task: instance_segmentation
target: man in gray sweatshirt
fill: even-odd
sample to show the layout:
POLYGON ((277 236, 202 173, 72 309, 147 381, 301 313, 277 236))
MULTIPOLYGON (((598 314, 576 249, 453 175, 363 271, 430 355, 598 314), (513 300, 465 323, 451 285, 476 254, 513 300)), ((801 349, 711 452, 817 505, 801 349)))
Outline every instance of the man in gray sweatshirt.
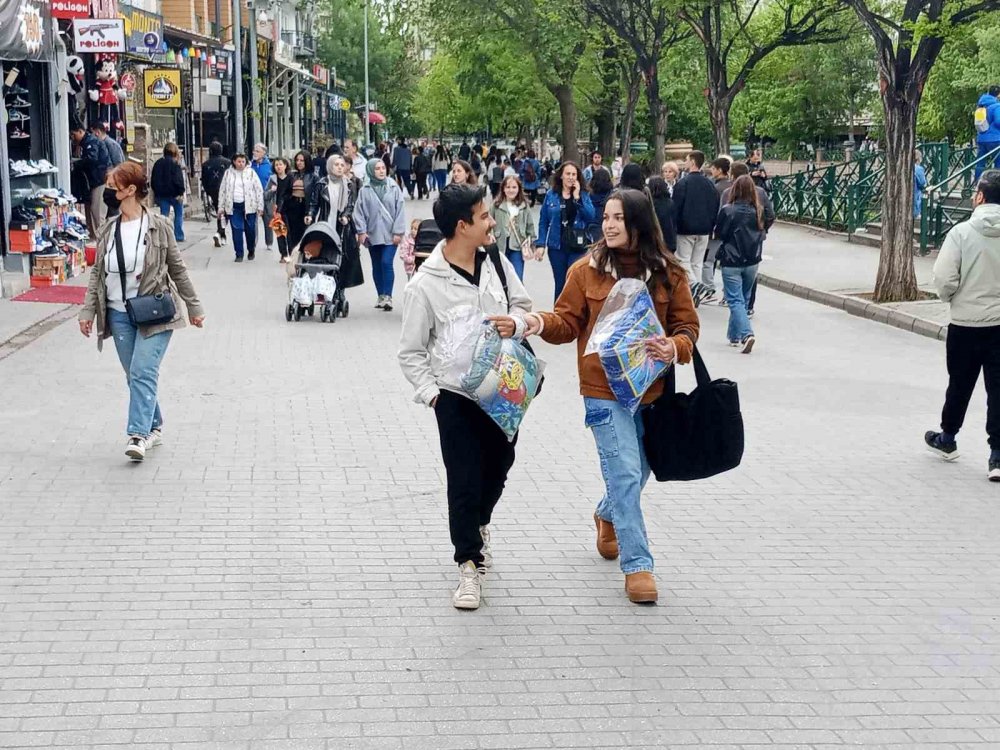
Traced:
POLYGON ((983 174, 973 198, 974 210, 970 219, 954 227, 947 235, 933 269, 934 281, 941 300, 949 304, 951 321, 948 330, 946 353, 949 381, 941 421, 941 432, 929 431, 924 436, 929 449, 950 462, 958 457, 956 436, 963 424, 970 399, 982 370, 988 400, 986 425, 991 453, 988 465, 988 479, 1000 483, 1000 170, 991 170, 983 174))

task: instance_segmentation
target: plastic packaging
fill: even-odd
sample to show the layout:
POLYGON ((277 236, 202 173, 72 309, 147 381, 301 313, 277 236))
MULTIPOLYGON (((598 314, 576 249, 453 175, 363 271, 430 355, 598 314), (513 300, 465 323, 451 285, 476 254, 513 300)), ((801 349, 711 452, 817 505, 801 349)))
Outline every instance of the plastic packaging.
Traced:
POLYGON ((441 372, 442 384, 461 391, 463 379, 470 369, 477 342, 482 332, 484 315, 478 308, 468 305, 464 305, 449 309, 445 315, 446 320, 436 341, 434 353, 441 364, 441 372))
POLYGON ((291 293, 293 301, 305 306, 312 305, 314 301, 314 283, 312 278, 307 275, 296 277, 292 280, 292 286, 291 293))
POLYGON ((313 280, 314 287, 313 291, 314 295, 323 297, 325 301, 331 301, 336 293, 336 282, 333 276, 322 274, 317 274, 313 280))
POLYGON ((646 341, 665 335, 645 283, 637 279, 621 279, 612 288, 597 320, 583 355, 598 354, 612 391, 619 403, 635 413, 649 387, 668 369, 668 365, 651 358, 645 348, 646 341))

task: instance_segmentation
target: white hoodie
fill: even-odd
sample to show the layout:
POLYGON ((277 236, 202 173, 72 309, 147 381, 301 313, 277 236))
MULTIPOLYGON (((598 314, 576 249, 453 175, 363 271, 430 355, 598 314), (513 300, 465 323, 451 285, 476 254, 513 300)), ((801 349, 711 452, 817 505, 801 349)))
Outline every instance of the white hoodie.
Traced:
POLYGON ((446 241, 442 240, 406 286, 404 293, 402 326, 398 358, 403 374, 415 389, 414 401, 429 406, 443 388, 467 397, 465 393, 446 386, 441 381, 442 364, 434 352, 439 333, 447 323, 447 311, 464 304, 479 308, 485 316, 502 315, 522 316, 532 310, 532 301, 509 260, 501 254, 500 258, 506 275, 509 298, 509 309, 501 280, 489 257, 484 258, 481 267, 479 288, 475 287, 453 270, 442 252, 446 241))
POLYGON ((975 208, 970 219, 953 227, 944 241, 933 269, 933 280, 941 300, 950 304, 951 321, 959 326, 984 327, 1000 325, 1000 204, 983 204, 975 208))

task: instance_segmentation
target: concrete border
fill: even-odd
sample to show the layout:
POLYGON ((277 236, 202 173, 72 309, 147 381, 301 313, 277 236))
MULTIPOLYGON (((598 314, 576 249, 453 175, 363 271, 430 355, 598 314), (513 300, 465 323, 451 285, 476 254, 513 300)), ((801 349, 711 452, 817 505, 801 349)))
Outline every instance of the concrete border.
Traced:
POLYGON ((841 310, 850 314, 931 338, 944 341, 947 335, 947 325, 924 319, 901 311, 893 310, 859 298, 810 288, 796 283, 759 273, 757 277, 762 285, 797 297, 841 310))

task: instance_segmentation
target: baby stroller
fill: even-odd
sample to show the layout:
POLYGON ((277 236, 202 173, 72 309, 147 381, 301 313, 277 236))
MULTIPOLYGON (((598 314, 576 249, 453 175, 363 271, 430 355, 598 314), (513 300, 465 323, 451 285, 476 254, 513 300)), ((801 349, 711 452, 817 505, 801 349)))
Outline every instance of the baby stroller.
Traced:
POLYGON ((417 234, 414 240, 414 254, 415 268, 419 269, 420 265, 427 259, 443 237, 434 219, 424 219, 418 226, 417 234))
POLYGON ((320 321, 334 323, 338 317, 347 317, 349 313, 349 304, 340 285, 339 273, 342 261, 340 241, 335 228, 329 222, 318 222, 307 228, 300 243, 285 314, 287 321, 299 320, 306 314, 313 317, 317 304, 320 308, 320 321))

